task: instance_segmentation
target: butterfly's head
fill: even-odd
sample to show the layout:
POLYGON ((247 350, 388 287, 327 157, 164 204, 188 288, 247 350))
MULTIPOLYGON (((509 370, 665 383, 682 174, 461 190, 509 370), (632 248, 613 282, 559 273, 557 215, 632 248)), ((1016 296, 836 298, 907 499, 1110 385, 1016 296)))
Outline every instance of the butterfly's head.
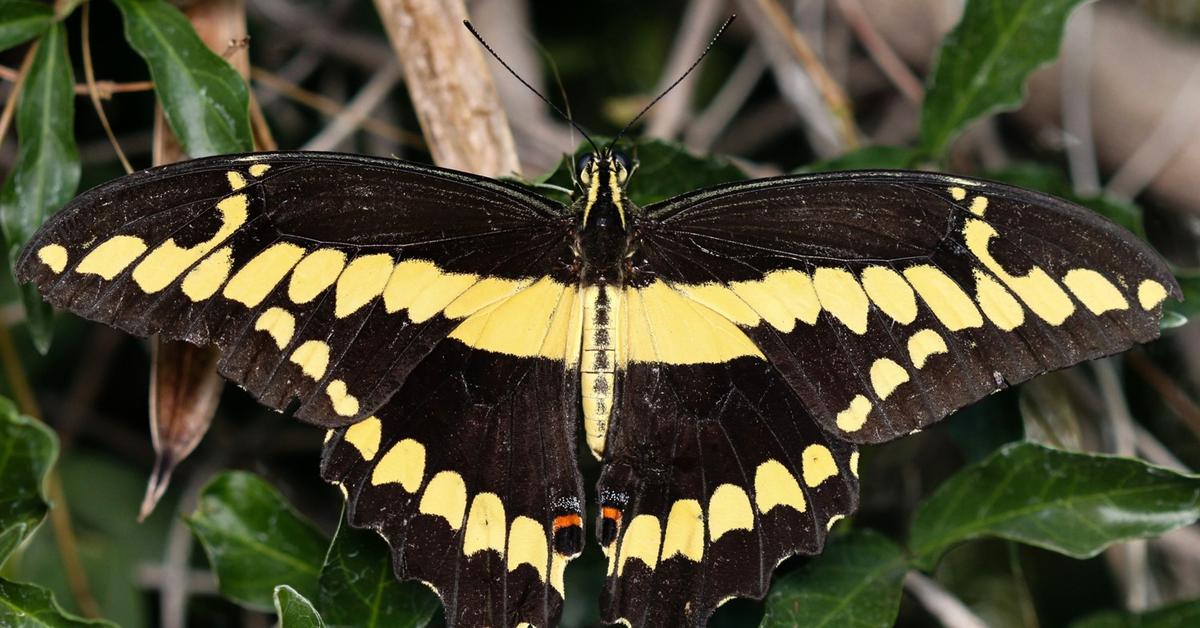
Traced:
POLYGON ((581 156, 576 163, 576 185, 587 195, 583 218, 584 225, 588 224, 594 207, 611 206, 617 210, 622 228, 625 226, 625 187, 636 165, 624 153, 609 148, 606 148, 581 156))

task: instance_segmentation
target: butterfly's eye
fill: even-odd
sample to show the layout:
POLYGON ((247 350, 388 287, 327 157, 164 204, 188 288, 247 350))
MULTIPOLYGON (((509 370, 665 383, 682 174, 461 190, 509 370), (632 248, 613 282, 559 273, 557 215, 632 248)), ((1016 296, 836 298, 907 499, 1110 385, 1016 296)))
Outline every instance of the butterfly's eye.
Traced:
POLYGON ((630 172, 630 160, 625 154, 618 152, 613 152, 611 157, 614 171, 617 177, 619 183, 624 184, 630 172))
POLYGON ((592 154, 587 154, 580 157, 576 163, 576 175, 579 181, 585 186, 590 185, 591 173, 591 167, 594 159, 592 154))

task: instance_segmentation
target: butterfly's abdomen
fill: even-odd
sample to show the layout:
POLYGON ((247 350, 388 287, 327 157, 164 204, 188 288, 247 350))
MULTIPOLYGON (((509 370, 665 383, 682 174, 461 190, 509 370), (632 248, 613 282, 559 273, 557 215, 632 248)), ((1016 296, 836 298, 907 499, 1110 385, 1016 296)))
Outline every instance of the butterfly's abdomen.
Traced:
POLYGON ((616 342, 618 327, 620 300, 620 292, 608 284, 584 286, 584 319, 581 362, 581 394, 587 443, 595 456, 599 459, 603 451, 612 412, 616 363, 616 342))

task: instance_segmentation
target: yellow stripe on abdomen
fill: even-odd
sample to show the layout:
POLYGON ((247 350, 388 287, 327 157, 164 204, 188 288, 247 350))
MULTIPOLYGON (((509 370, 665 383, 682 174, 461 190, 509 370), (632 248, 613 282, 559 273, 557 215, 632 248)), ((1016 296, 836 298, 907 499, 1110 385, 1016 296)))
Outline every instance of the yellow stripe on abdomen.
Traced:
POLYGON ((581 393, 587 442, 593 454, 599 459, 603 451, 612 412, 617 355, 616 351, 621 292, 609 286, 588 286, 583 289, 584 303, 584 321, 580 367, 581 379, 581 393))

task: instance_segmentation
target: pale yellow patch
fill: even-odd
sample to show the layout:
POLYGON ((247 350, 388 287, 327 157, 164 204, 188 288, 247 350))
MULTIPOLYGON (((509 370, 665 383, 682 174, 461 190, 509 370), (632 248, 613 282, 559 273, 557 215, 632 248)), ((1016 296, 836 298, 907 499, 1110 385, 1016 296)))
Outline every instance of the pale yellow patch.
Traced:
POLYGON ((246 186, 246 180, 241 174, 235 171, 228 171, 226 174, 228 182, 232 191, 238 191, 246 186))
POLYGON ((667 560, 675 555, 679 555, 697 563, 703 558, 705 537, 703 511, 699 502, 691 499, 676 500, 669 513, 662 547, 662 560, 667 560))
MULTIPOLYGON (((791 316, 811 326, 816 323, 821 309, 821 305, 812 280, 808 274, 797 270, 782 270, 768 273, 761 282, 766 290, 780 300, 791 316)), ((779 327, 780 331, 790 332, 794 325, 793 321, 779 327)))
POLYGON ((556 552, 551 554, 550 582, 551 586, 558 592, 560 597, 565 596, 565 569, 569 559, 556 552))
POLYGON ((936 331, 929 329, 923 329, 913 334, 909 339, 907 345, 909 356, 913 365, 918 368, 923 368, 929 357, 933 355, 947 353, 948 349, 943 338, 936 331))
POLYGON ((1167 297, 1168 293, 1162 284, 1156 281, 1147 279, 1141 282, 1138 288, 1138 297, 1139 303, 1143 309, 1148 311, 1158 306, 1167 297))
POLYGON ((713 542, 717 541, 723 535, 734 530, 753 530, 754 524, 754 517, 747 494, 742 488, 732 484, 722 484, 716 488, 709 501, 708 514, 709 533, 713 542))
POLYGON ((342 380, 336 379, 329 382, 326 388, 326 392, 334 410, 339 416, 352 417, 358 414, 360 407, 359 403, 356 397, 348 393, 347 384, 342 380))
POLYGON ((260 177, 264 175, 272 166, 268 164, 254 164, 249 167, 249 174, 254 177, 260 177))
POLYGON ((288 286, 288 297, 294 304, 308 304, 336 281, 344 269, 347 255, 343 252, 335 249, 323 248, 314 251, 305 256, 294 268, 288 286))
POLYGON ((274 244, 258 254, 237 271, 223 289, 223 295, 228 299, 242 303, 249 307, 255 307, 265 298, 296 264, 304 254, 304 249, 294 244, 284 242, 274 244))
POLYGON ((989 241, 998 234, 991 225, 981 220, 972 219, 967 221, 963 231, 966 246, 992 274, 999 278, 1008 288, 1038 316, 1052 325, 1061 325, 1075 310, 1074 304, 1064 290, 1041 267, 1033 266, 1025 276, 1013 276, 989 253, 989 241))
POLYGON ((526 564, 532 566, 538 573, 541 580, 545 582, 549 556, 547 535, 542 525, 531 518, 524 516, 517 516, 511 524, 508 537, 507 560, 507 569, 511 572, 521 565, 526 564))
POLYGON ((786 333, 791 331, 795 325, 796 317, 788 303, 783 300, 784 295, 766 281, 745 281, 732 283, 732 291, 745 303, 749 305, 756 317, 764 320, 773 327, 786 333))
POLYGON ((764 514, 778 506, 787 506, 799 512, 805 512, 807 508, 806 499, 794 475, 779 461, 772 459, 759 465, 756 472, 754 485, 756 505, 759 511, 764 514))
POLYGON ((290 312, 278 307, 271 307, 262 313, 256 320, 254 330, 259 331, 266 331, 273 339, 277 347, 281 350, 289 343, 295 331, 295 318, 290 312))
MULTIPOLYGON (((676 286, 678 290, 692 300, 710 309, 736 324, 747 327, 757 326, 761 319, 744 295, 740 297, 735 288, 716 283, 709 283, 698 285, 689 285, 683 284, 676 286)), ((758 282, 739 282, 748 285, 752 285, 758 282)))
POLYGON ((560 359, 571 365, 578 364, 583 336, 581 331, 583 324, 583 303, 581 291, 574 286, 566 286, 562 297, 551 318, 545 340, 539 352, 540 356, 555 359, 560 359))
POLYGON ((973 198, 969 209, 971 213, 982 218, 985 215, 989 201, 987 197, 981 195, 973 198))
POLYGON ((290 357, 290 361, 300 366, 303 373, 315 380, 319 380, 324 377, 329 362, 330 352, 329 347, 325 342, 317 340, 310 340, 305 342, 293 351, 290 357))
POLYGON ((335 430, 326 430, 323 440, 323 444, 328 444, 335 434, 335 430))
POLYGON ((378 452, 382 434, 382 424, 378 418, 371 416, 349 427, 345 432, 344 439, 357 449, 365 461, 372 461, 378 452))
POLYGON ((869 301, 866 293, 852 274, 846 270, 835 268, 818 268, 813 275, 813 283, 821 306, 855 334, 863 334, 867 331, 869 301))
POLYGON ((132 277, 140 288, 147 294, 156 293, 172 283, 186 270, 212 251, 230 237, 246 222, 248 213, 248 199, 243 193, 222 199, 215 205, 221 217, 222 224, 210 239, 190 247, 179 247, 172 238, 164 242, 148 253, 133 270, 132 277))
POLYGON ((395 266, 383 292, 383 297, 386 311, 390 313, 406 309, 410 320, 416 323, 425 322, 441 311, 480 279, 474 275, 450 273, 444 273, 433 263, 425 260, 413 259, 402 261, 395 266))
POLYGON ((572 318, 576 288, 566 286, 546 277, 520 291, 469 316, 448 336, 472 347, 489 351, 524 357, 541 356, 564 360, 567 343, 567 326, 572 318), (547 348, 558 353, 548 356, 547 348))
POLYGON ((889 358, 880 358, 874 361, 870 369, 870 378, 874 392, 880 400, 886 399, 898 387, 909 380, 909 375, 903 367, 889 358))
POLYGON ((720 363, 744 356, 763 358, 762 354, 741 329, 727 319, 710 309, 690 300, 664 282, 658 280, 643 289, 629 288, 625 290, 625 307, 629 324, 627 355, 631 362, 660 362, 675 364, 720 363))
POLYGON ((852 473, 855 477, 859 477, 859 461, 860 455, 858 451, 851 452, 849 459, 849 466, 852 473))
POLYGON ((836 415, 836 426, 846 432, 854 432, 862 428, 865 424, 872 407, 871 402, 864 396, 860 394, 854 397, 847 408, 836 415))
POLYGON ((806 485, 813 488, 817 487, 826 480, 838 476, 838 469, 832 454, 828 448, 818 444, 813 444, 806 447, 802 454, 804 480, 806 485))
POLYGON ((403 489, 409 493, 416 493, 420 487, 424 476, 426 455, 426 451, 424 445, 412 439, 406 438, 392 446, 382 457, 376 465, 372 473, 371 482, 374 486, 392 483, 399 483, 403 489))
POLYGON ((617 571, 618 576, 622 575, 626 564, 630 560, 635 558, 641 561, 652 571, 657 567, 661 538, 661 530, 660 523, 657 517, 646 514, 642 514, 635 517, 625 531, 621 543, 617 571))
POLYGON ((983 322, 982 316, 975 304, 957 283, 939 269, 930 265, 919 265, 905 269, 904 275, 939 321, 949 329, 955 331, 982 326, 983 322))
POLYGON ((50 244, 39 249, 37 254, 40 261, 52 270, 56 274, 63 272, 66 266, 68 259, 68 252, 63 246, 56 244, 50 244))
POLYGON ((147 246, 143 240, 135 236, 119 235, 108 239, 94 248, 84 257, 76 268, 76 272, 80 274, 95 274, 106 280, 111 280, 145 252, 147 246))
POLYGON ((845 518, 845 515, 837 514, 839 515, 834 515, 829 518, 826 525, 827 531, 832 529, 837 523, 845 518))
POLYGON ((999 328, 1009 332, 1024 323, 1024 308, 1000 283, 990 276, 977 269, 972 272, 976 282, 976 298, 980 308, 990 321, 999 328))
POLYGON ((1066 273, 1063 282, 1081 303, 1094 314, 1099 315, 1109 311, 1128 309, 1129 304, 1115 285, 1098 272, 1088 269, 1073 269, 1066 273))
POLYGON ((487 492, 476 495, 472 501, 465 528, 462 549, 464 555, 469 556, 485 550, 492 550, 503 556, 505 548, 507 522, 503 503, 497 495, 487 492))
POLYGON ((201 261, 186 274, 181 285, 182 292, 193 302, 203 301, 209 298, 217 292, 227 279, 232 269, 233 261, 231 247, 226 246, 219 249, 201 261))
POLYGON ((963 187, 948 187, 948 191, 953 199, 956 201, 961 201, 965 199, 967 195, 967 192, 963 187))
POLYGON ((861 276, 862 285, 871 302, 885 314, 901 324, 911 324, 918 314, 915 295, 910 285, 899 273, 889 268, 881 266, 870 266, 863 270, 861 276))
POLYGON ((504 300, 530 285, 531 280, 517 280, 495 277, 485 277, 472 285, 464 291, 443 310, 442 314, 448 318, 457 319, 464 318, 494 304, 504 300))
POLYGON ((342 318, 349 316, 383 293, 393 270, 393 260, 390 255, 382 253, 359 257, 350 262, 338 278, 335 295, 335 317, 342 318))
POLYGON ((462 478, 458 473, 451 471, 443 471, 438 473, 430 480, 423 493, 418 508, 420 513, 440 517, 446 520, 452 530, 458 531, 462 525, 466 508, 467 496, 465 484, 462 478))

